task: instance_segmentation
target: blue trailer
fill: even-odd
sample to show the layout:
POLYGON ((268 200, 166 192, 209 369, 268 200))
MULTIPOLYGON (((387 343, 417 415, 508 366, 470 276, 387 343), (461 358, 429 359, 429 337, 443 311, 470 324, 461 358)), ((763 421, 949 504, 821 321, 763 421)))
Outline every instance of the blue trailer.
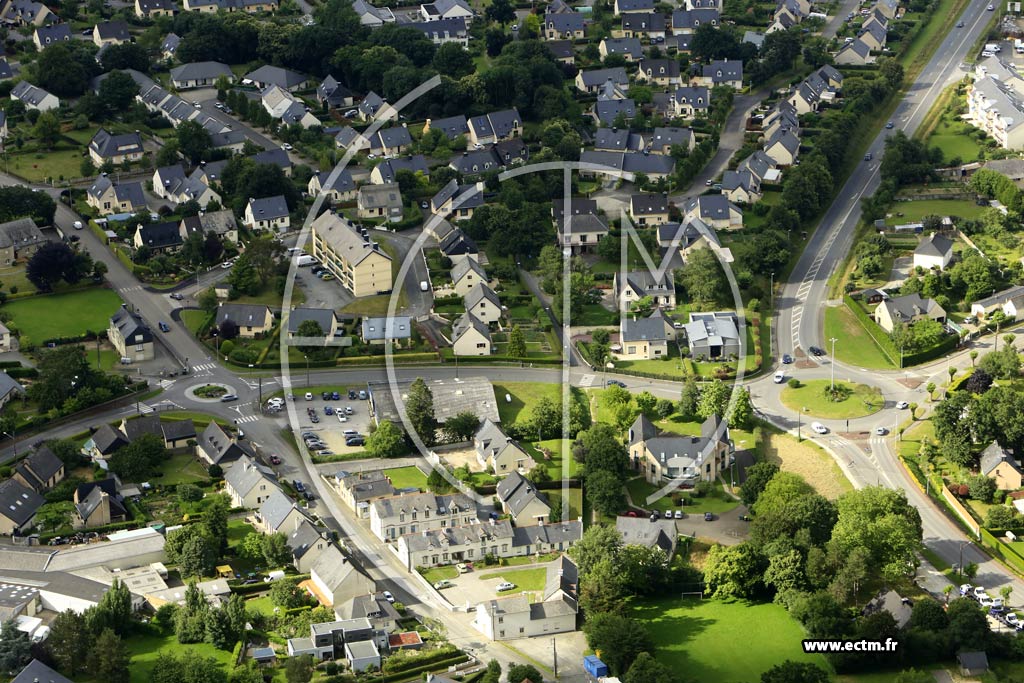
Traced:
POLYGON ((584 657, 583 665, 587 673, 595 678, 601 678, 609 675, 608 667, 595 655, 588 655, 584 657))

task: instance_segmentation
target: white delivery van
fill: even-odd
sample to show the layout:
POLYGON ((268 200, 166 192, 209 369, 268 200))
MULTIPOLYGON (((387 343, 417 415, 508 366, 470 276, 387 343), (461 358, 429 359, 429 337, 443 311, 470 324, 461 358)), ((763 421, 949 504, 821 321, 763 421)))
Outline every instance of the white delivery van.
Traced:
POLYGON ((302 254, 297 257, 296 263, 299 267, 312 265, 320 262, 316 258, 311 255, 307 254, 302 254))

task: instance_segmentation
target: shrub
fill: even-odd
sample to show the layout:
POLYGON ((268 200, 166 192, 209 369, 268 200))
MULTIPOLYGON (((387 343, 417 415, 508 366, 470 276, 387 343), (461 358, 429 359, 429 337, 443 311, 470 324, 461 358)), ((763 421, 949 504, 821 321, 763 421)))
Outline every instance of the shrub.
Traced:
POLYGON ((790 378, 787 383, 788 387, 795 389, 799 388, 801 385, 800 381, 796 378, 790 378))

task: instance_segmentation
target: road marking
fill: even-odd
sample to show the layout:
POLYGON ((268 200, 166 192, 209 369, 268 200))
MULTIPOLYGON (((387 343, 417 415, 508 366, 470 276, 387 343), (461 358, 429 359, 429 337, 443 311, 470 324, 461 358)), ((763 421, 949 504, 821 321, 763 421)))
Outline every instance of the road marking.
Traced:
POLYGON ((238 418, 236 421, 238 424, 242 424, 254 422, 260 420, 259 416, 255 415, 249 415, 238 418))
POLYGON ((160 381, 160 387, 165 390, 169 389, 177 380, 170 380, 166 379, 160 381))
POLYGON ((581 378, 579 383, 580 387, 588 387, 592 386, 596 377, 594 374, 584 374, 581 378))
POLYGON ((125 293, 144 290, 140 284, 135 286, 131 286, 117 289, 117 291, 121 293, 125 293))
POLYGON ((143 403, 144 404, 139 404, 139 412, 145 415, 154 412, 154 408, 151 407, 143 403))
POLYGON ((215 363, 208 363, 204 364, 192 366, 192 370, 211 370, 217 367, 215 363))

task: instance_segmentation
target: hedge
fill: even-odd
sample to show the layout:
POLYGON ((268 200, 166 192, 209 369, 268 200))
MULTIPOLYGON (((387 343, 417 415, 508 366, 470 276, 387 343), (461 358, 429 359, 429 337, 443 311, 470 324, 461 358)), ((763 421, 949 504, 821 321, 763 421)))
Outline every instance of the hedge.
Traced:
POLYGON ((6 372, 10 377, 15 379, 32 378, 36 378, 39 376, 39 372, 36 368, 20 367, 7 368, 6 372))
POLYGON ((440 649, 433 651, 395 659, 389 659, 384 665, 384 673, 396 673, 403 672, 452 657, 459 656, 458 651, 453 649, 440 649))
POLYGON ((460 654, 449 659, 440 661, 406 670, 406 671, 383 675, 378 679, 383 683, 397 683, 401 681, 421 680, 420 674, 428 672, 433 672, 441 670, 446 670, 450 666, 461 664, 469 660, 468 656, 464 654, 460 654))
POLYGON ((853 313, 867 333, 893 364, 899 366, 902 359, 902 367, 909 367, 929 361, 941 356, 956 348, 961 341, 957 335, 950 335, 931 348, 911 353, 906 353, 901 356, 890 338, 855 300, 848 293, 844 298, 844 303, 853 313))
POLYGON ((1009 545, 996 538, 991 531, 981 526, 981 543, 999 558, 1008 564, 1016 571, 1020 573, 1024 573, 1024 557, 1019 554, 1009 545))

